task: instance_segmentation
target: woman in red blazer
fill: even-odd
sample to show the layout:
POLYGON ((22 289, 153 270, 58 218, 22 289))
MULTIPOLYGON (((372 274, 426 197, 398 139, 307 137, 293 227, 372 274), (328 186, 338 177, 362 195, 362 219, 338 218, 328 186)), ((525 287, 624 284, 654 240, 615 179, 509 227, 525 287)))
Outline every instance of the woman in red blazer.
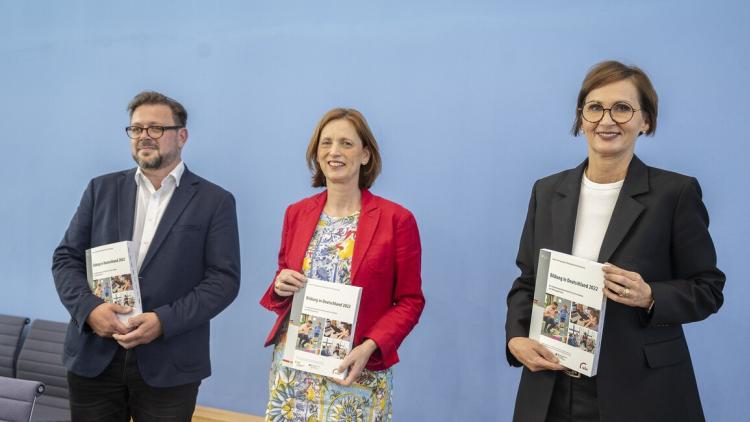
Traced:
POLYGON ((356 416, 365 420, 391 420, 392 366, 398 362, 397 348, 416 324, 425 304, 421 288, 421 249, 417 224, 412 214, 402 206, 372 194, 368 190, 381 170, 381 160, 376 141, 363 116, 357 110, 337 108, 326 113, 318 124, 308 145, 307 160, 313 175, 312 185, 327 190, 288 206, 285 214, 276 276, 261 300, 263 306, 277 313, 278 317, 266 341, 266 345, 275 344, 269 387, 270 395, 266 413, 267 420, 337 420, 341 417, 356 416), (352 351, 342 361, 339 371, 349 370, 347 377, 341 381, 283 367, 280 360, 286 340, 286 332, 293 294, 305 284, 307 277, 363 287, 352 351))

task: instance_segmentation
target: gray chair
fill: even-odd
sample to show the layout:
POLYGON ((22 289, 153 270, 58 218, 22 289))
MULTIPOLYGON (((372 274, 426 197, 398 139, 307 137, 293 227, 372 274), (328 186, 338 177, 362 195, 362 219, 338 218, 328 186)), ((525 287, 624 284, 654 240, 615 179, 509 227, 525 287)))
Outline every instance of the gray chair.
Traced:
POLYGON ((29 318, 0 314, 0 376, 7 377, 15 377, 15 362, 17 355, 20 338, 24 328, 29 322, 29 318))
POLYGON ((38 397, 44 392, 45 388, 43 383, 39 382, 6 377, 0 377, 0 421, 19 422, 26 422, 30 421, 31 415, 38 397))
POLYGON ((68 397, 67 371, 62 362, 65 334, 67 327, 66 323, 57 322, 37 319, 33 321, 23 344, 17 360, 16 373, 17 378, 44 382, 46 386, 45 394, 37 401, 32 417, 32 421, 67 421, 71 420, 68 397))

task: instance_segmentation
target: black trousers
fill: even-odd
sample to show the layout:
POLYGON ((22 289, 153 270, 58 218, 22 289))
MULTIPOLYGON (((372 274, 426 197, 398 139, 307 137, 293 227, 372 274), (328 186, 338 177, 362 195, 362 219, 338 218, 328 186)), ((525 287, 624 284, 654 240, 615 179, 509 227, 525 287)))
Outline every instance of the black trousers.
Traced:
POLYGON ((167 421, 182 422, 191 420, 195 407, 200 382, 165 388, 150 387, 141 377, 134 351, 120 348, 110 364, 99 376, 93 378, 83 377, 68 371, 68 381, 72 422, 92 422, 96 421, 117 422, 129 422, 131 416, 135 422, 167 421))
POLYGON ((584 376, 577 378, 570 377, 561 371, 556 374, 555 384, 546 420, 548 422, 600 422, 596 385, 596 378, 591 378, 584 376))

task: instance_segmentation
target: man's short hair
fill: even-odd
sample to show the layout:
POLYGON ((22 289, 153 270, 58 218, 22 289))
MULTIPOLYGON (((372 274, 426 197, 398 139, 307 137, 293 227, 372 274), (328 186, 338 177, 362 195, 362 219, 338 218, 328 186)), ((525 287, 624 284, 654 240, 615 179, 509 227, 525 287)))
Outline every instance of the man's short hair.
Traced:
POLYGON ((128 111, 131 118, 135 110, 142 105, 166 105, 171 109, 175 125, 186 126, 188 117, 186 109, 177 101, 156 91, 143 91, 135 96, 128 105, 128 111))

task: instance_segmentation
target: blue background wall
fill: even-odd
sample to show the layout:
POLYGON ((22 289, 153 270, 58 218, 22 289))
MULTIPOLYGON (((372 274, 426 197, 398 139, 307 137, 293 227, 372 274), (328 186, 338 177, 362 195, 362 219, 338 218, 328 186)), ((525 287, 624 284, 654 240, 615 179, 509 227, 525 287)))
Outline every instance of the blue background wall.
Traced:
POLYGON ((181 101, 190 111, 190 139, 183 156, 191 169, 233 191, 238 201, 242 245, 243 283, 238 300, 212 323, 213 376, 203 383, 199 403, 261 415, 266 402, 270 351, 261 346, 274 317, 256 303, 274 273, 283 210, 287 204, 313 193, 304 161, 305 146, 318 118, 332 106, 355 106, 366 115, 380 143, 385 168, 373 191, 408 206, 417 216, 423 239, 423 280, 428 305, 420 323, 401 348, 402 362, 396 367, 395 420, 418 421, 510 420, 520 370, 508 367, 504 357, 505 294, 517 273, 514 261, 531 185, 540 177, 578 164, 585 157, 585 140, 568 135, 578 88, 588 67, 610 57, 641 66, 650 74, 662 101, 657 137, 640 139, 636 152, 649 164, 693 175, 701 180, 721 267, 727 274, 726 303, 719 314, 686 329, 708 420, 743 420, 750 411, 750 385, 747 263, 749 155, 748 133, 750 9, 746 2, 634 1, 611 6, 599 1, 473 2, 420 1, 402 2, 191 2, 0 1, 0 181, 0 267, 2 271, 0 312, 60 320, 68 318, 56 295, 50 275, 51 253, 63 234, 87 181, 95 175, 133 166, 124 132, 127 102, 142 89, 157 89, 181 101))

